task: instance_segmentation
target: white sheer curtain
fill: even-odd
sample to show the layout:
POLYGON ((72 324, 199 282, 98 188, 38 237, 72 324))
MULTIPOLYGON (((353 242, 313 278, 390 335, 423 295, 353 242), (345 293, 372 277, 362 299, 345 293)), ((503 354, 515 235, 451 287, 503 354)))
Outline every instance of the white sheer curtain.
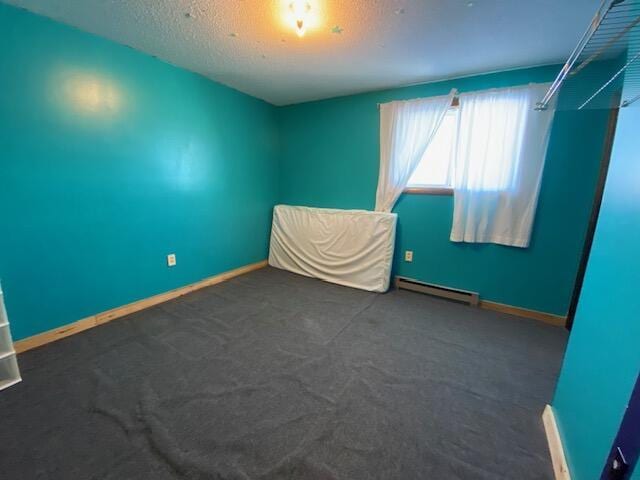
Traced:
POLYGON ((554 113, 553 106, 546 111, 534 111, 535 104, 546 92, 548 84, 531 84, 527 86, 461 94, 456 158, 454 168, 454 214, 450 240, 458 242, 488 242, 527 248, 529 244, 549 137, 550 128, 554 113))
POLYGON ((454 88, 449 95, 408 101, 398 101, 382 104, 380 108, 380 166, 375 211, 390 212, 405 187, 440 125, 456 93, 454 88))

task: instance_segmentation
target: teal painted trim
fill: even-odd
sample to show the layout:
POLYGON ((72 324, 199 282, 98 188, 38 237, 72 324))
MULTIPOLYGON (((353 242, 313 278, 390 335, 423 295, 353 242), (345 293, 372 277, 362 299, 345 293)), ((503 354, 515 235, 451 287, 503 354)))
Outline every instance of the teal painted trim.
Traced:
MULTIPOLYGON (((638 125, 640 125, 640 108, 630 107, 620 111, 612 156, 597 228, 575 320, 553 402, 573 480, 586 480, 599 477, 617 431, 640 369, 640 297, 637 290, 640 283, 640 257, 637 252, 640 241, 640 174, 638 125)), ((639 478, 640 472, 637 468, 633 478, 639 478)))
MULTIPOLYGON (((564 316, 567 312, 584 241, 599 169, 608 116, 607 110, 580 112, 558 112, 553 125, 531 245, 526 249, 486 244, 458 244, 449 241, 453 204, 452 196, 403 195, 394 209, 398 214, 398 230, 394 268, 396 274, 425 281, 478 292, 484 299, 564 316), (414 263, 403 262, 402 253, 408 249, 414 251, 414 263)), ((560 66, 550 66, 483 75, 289 106, 278 110, 280 129, 285 140, 280 149, 280 201, 284 203, 323 207, 372 209, 374 204, 379 162, 379 118, 377 103, 447 94, 453 86, 462 92, 550 81, 556 76, 560 66)))
POLYGON ((184 285, 267 257, 271 210, 277 198, 277 136, 274 106, 120 45, 0 3, 0 29, 3 38, 0 53, 0 171, 0 273, 15 339, 21 339, 96 313, 184 285), (166 268, 166 254, 177 254, 177 267, 166 268))

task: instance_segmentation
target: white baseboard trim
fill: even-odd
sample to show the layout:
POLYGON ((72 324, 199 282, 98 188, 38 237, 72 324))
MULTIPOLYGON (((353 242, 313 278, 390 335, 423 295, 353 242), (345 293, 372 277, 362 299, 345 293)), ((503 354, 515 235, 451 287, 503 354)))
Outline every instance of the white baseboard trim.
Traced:
POLYGON ((556 480, 571 480, 571 477, 567 463, 562 442, 557 425, 553 409, 550 405, 546 405, 542 417, 547 439, 550 454, 553 466, 554 474, 556 480))

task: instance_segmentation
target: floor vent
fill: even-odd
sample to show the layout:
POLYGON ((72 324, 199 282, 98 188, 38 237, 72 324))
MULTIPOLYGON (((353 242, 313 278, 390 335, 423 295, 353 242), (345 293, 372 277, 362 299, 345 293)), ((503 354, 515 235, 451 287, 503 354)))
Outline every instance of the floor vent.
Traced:
POLYGON ((396 276, 395 281, 396 288, 403 289, 445 298, 452 300, 468 303, 469 305, 478 306, 479 302, 479 294, 475 292, 471 292, 427 283, 404 277, 396 276))

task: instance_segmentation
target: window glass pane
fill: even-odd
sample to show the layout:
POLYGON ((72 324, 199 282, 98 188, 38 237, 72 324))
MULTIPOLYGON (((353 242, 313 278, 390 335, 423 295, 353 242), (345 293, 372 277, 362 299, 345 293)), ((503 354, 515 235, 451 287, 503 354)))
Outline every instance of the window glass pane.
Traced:
POLYGON ((420 163, 412 175, 407 186, 430 186, 451 187, 453 161, 455 154, 455 144, 457 125, 457 109, 451 109, 445 116, 443 122, 429 146, 425 152, 420 163))

